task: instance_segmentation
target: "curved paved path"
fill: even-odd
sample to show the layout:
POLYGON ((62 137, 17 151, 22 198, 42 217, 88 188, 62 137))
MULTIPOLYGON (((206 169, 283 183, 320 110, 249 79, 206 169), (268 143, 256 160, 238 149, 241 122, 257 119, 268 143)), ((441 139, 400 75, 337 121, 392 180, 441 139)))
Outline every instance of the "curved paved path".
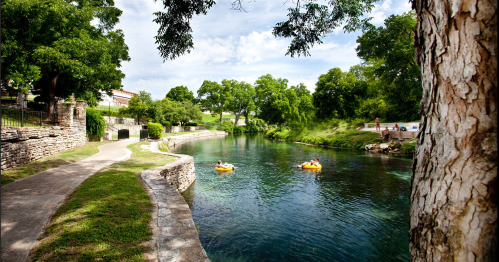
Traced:
POLYGON ((129 158, 132 152, 125 147, 139 141, 137 137, 112 143, 106 144, 99 147, 100 152, 84 160, 71 164, 50 169, 1 187, 1 261, 18 262, 25 262, 33 246, 52 216, 70 193, 86 179, 101 169, 116 162, 129 158))

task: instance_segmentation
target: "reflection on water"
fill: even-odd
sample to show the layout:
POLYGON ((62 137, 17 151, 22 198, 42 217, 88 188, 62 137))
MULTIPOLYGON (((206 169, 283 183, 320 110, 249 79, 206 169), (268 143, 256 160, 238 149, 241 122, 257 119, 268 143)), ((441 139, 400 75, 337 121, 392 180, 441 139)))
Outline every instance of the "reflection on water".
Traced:
POLYGON ((360 151, 329 149, 266 140, 260 135, 242 135, 224 138, 185 143, 177 147, 176 152, 194 156, 197 181, 183 196, 190 206, 195 224, 199 226, 201 243, 213 261, 409 261, 408 236, 410 160, 382 155, 370 155, 360 151), (318 156, 323 168, 319 171, 299 169, 295 166, 318 156), (219 160, 234 164, 238 169, 228 172, 214 171, 214 165, 219 160))

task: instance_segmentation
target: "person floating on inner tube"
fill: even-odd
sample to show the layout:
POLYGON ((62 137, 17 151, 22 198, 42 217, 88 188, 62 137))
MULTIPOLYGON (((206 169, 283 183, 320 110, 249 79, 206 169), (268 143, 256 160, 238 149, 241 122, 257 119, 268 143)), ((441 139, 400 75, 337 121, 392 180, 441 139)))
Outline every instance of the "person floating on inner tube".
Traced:
POLYGON ((312 160, 309 162, 305 162, 302 164, 297 166, 298 168, 302 168, 304 166, 308 165, 312 166, 316 165, 314 166, 319 166, 320 164, 319 165, 319 160, 317 157, 314 162, 314 160, 312 160))
POLYGON ((227 164, 229 163, 222 164, 222 161, 220 160, 218 160, 218 162, 216 166, 217 167, 221 168, 225 168, 227 169, 229 168, 234 169, 234 166, 231 164, 227 164))

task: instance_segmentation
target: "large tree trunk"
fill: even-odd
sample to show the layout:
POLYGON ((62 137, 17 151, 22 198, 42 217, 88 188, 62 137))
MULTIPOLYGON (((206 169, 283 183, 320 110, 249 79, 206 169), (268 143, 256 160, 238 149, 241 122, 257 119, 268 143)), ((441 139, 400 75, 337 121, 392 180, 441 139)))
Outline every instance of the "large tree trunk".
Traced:
POLYGON ((411 186, 410 249, 412 261, 496 261, 497 257, 497 240, 496 233, 497 206, 495 189, 497 174, 497 110, 496 106, 497 92, 497 2, 493 0, 453 0, 435 1, 415 0, 414 5, 418 18, 415 40, 417 57, 422 70, 424 95, 419 109, 423 115, 413 167, 411 186))
POLYGON ((50 114, 54 113, 55 99, 55 93, 57 81, 60 74, 60 71, 55 68, 54 68, 48 72, 42 69, 45 75, 45 78, 47 82, 47 84, 49 99, 48 109, 50 114))

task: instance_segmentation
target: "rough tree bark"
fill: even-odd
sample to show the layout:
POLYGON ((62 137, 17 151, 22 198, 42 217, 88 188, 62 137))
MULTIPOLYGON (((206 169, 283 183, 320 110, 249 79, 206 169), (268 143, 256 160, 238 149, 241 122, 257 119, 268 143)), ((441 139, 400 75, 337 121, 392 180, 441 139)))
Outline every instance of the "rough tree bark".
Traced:
POLYGON ((55 112, 54 108, 55 104, 55 92, 58 78, 60 74, 60 72, 58 69, 54 68, 47 72, 42 66, 42 71, 46 80, 47 85, 48 89, 49 101, 48 106, 49 114, 51 114, 55 112))
POLYGON ((417 13, 418 20, 415 38, 416 55, 422 70, 424 95, 419 109, 423 116, 413 167, 411 186, 410 251, 413 261, 496 261, 497 257, 497 238, 496 234, 497 205, 495 188, 497 179, 497 0, 444 0, 440 1, 422 0, 414 0, 413 6, 417 13))

